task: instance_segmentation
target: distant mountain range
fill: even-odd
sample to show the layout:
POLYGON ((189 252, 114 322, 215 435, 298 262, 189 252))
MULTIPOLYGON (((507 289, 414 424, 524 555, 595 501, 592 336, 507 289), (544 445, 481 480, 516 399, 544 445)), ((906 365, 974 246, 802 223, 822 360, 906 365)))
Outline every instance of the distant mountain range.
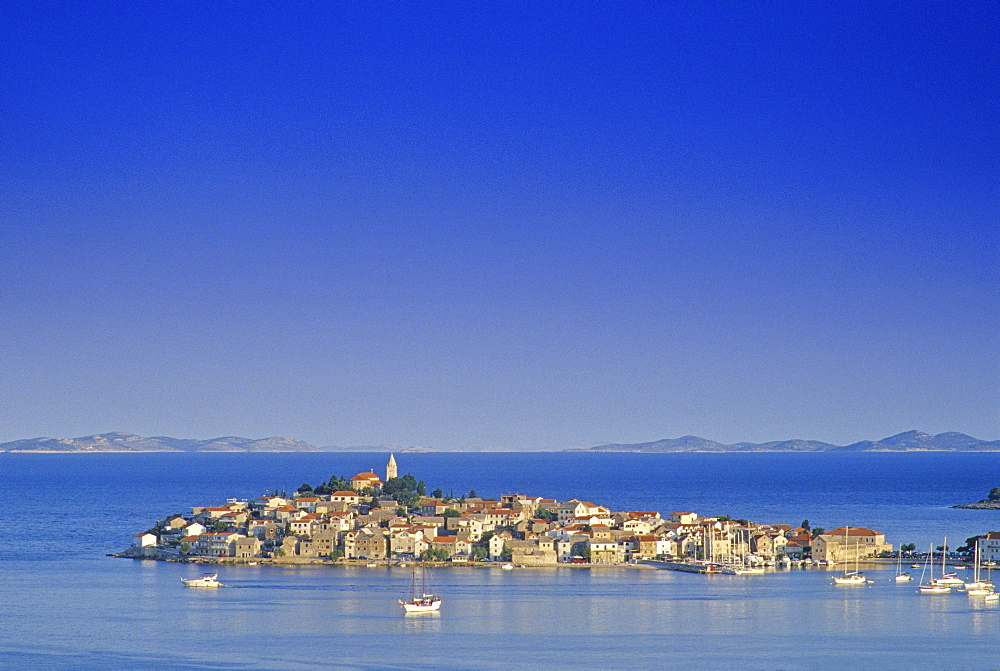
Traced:
POLYGON ((0 452, 66 453, 75 452, 267 452, 319 452, 319 448, 300 440, 286 437, 275 437, 260 439, 252 439, 240 437, 222 437, 203 440, 162 437, 145 438, 134 434, 118 432, 75 438, 36 438, 19 440, 0 444, 0 452))
POLYGON ((983 441, 958 432, 949 432, 933 435, 916 431, 909 431, 875 441, 862 441, 844 446, 839 446, 819 441, 798 439, 760 443, 745 443, 725 444, 695 436, 687 436, 644 443, 630 444, 609 444, 572 451, 674 453, 695 452, 891 452, 940 451, 1000 451, 1000 441, 983 441))
MULTIPOLYGON (((295 438, 279 437, 256 439, 229 436, 202 440, 165 437, 142 437, 131 433, 113 432, 77 438, 32 438, 0 443, 0 452, 38 453, 161 452, 318 452, 329 451, 414 453, 421 452, 510 452, 519 450, 501 447, 470 446, 460 449, 447 450, 430 447, 391 445, 320 448, 295 438)), ((609 444, 592 447, 561 450, 567 452, 717 453, 742 452, 800 452, 804 453, 835 452, 1000 451, 1000 440, 983 441, 961 433, 951 432, 932 435, 916 431, 909 431, 876 441, 862 441, 846 446, 839 446, 819 441, 798 439, 760 443, 745 442, 726 444, 695 436, 691 436, 632 444, 609 444)))

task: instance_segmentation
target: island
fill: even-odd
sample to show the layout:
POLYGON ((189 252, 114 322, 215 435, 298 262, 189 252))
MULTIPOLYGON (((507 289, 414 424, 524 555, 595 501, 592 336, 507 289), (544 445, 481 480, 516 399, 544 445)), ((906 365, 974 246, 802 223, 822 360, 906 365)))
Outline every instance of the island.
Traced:
POLYGON ((995 487, 990 490, 988 497, 977 502, 973 503, 953 505, 952 508, 965 509, 1000 509, 1000 487, 995 487))
POLYGON ((389 562, 433 562, 439 564, 487 566, 494 562, 526 567, 561 565, 579 567, 650 565, 697 572, 740 572, 769 565, 830 564, 889 554, 894 550, 883 534, 858 524, 827 531, 804 520, 798 525, 753 522, 724 516, 702 516, 694 512, 618 511, 578 498, 563 500, 515 493, 487 499, 472 491, 457 497, 437 489, 427 493, 425 483, 408 474, 400 477, 394 455, 389 456, 384 479, 372 471, 349 477, 335 476, 315 487, 305 483, 292 494, 277 491, 253 500, 232 499, 221 505, 194 506, 189 514, 173 514, 134 536, 131 547, 112 556, 142 559, 217 563, 292 564, 362 564, 374 566, 389 562))

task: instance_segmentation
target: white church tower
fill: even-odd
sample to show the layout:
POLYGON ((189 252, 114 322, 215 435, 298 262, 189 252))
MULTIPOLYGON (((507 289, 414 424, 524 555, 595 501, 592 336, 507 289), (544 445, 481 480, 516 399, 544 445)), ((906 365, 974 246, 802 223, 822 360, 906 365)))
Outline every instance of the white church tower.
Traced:
POLYGON ((386 468, 386 483, 391 479, 398 477, 397 465, 393 454, 390 454, 389 460, 388 460, 386 468))

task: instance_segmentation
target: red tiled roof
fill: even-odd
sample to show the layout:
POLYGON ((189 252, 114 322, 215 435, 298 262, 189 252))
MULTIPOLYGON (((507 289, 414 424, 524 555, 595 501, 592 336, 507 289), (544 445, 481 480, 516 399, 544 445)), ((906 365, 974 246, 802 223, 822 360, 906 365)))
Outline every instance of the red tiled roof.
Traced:
POLYGON ((350 478, 350 481, 371 480, 381 480, 377 474, 370 472, 363 472, 365 473, 360 473, 350 478))
POLYGON ((838 536, 842 537, 846 536, 850 537, 857 536, 868 536, 883 535, 878 532, 862 527, 852 527, 846 528, 842 527, 834 530, 824 532, 822 535, 825 537, 834 537, 838 536))

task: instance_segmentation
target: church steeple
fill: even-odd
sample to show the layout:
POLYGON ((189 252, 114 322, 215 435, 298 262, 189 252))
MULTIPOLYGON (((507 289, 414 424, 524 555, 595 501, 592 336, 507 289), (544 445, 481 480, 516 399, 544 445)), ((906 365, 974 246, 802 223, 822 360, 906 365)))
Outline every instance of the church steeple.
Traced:
POLYGON ((397 465, 393 454, 390 455, 386 468, 386 481, 398 477, 397 465))

